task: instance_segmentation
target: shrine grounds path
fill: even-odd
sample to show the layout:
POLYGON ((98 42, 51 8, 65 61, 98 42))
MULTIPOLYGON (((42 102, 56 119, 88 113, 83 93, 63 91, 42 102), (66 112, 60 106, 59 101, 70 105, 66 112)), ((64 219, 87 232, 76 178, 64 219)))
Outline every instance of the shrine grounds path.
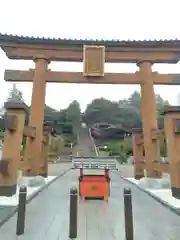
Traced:
MULTIPOLYGON (((130 187, 132 191, 133 204, 134 222, 135 233, 134 240, 180 240, 180 217, 140 190, 134 185, 132 185, 124 180, 120 176, 121 172, 119 173, 111 173, 111 195, 108 203, 101 201, 83 201, 79 200, 79 209, 78 236, 77 240, 124 240, 124 215, 123 192, 123 187, 130 187)), ((17 215, 14 216, 0 228, 0 239, 5 240, 38 240, 42 239, 51 240, 68 240, 69 212, 69 189, 73 186, 77 186, 77 180, 79 171, 75 170, 70 170, 67 174, 57 180, 29 203, 27 206, 25 234, 17 238, 15 234, 17 215)))

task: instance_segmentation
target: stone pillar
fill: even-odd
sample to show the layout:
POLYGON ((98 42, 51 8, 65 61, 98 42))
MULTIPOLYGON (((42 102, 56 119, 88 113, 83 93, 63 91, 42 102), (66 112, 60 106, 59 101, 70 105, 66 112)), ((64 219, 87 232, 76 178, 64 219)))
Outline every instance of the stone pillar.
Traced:
POLYGON ((143 142, 143 136, 142 129, 133 129, 132 139, 133 149, 133 153, 134 171, 134 178, 137 179, 142 179, 140 178, 144 177, 144 169, 145 165, 144 162, 143 147, 144 149, 143 142))
POLYGON ((172 196, 178 199, 180 199, 180 149, 180 106, 168 106, 164 111, 164 126, 167 144, 168 159, 169 161, 170 166, 171 186, 172 192, 172 196))
POLYGON ((21 103, 11 103, 9 102, 4 104, 7 111, 5 119, 5 126, 4 141, 2 159, 0 159, 0 196, 11 196, 15 194, 16 194, 16 190, 19 170, 20 163, 21 157, 21 147, 23 136, 23 131, 25 122, 27 107, 25 104, 21 103))
POLYGON ((155 173, 153 169, 152 162, 155 161, 160 160, 160 149, 159 142, 158 138, 154 139, 152 139, 152 132, 153 130, 157 130, 158 126, 157 123, 156 104, 156 100, 153 85, 153 78, 152 71, 151 67, 152 63, 148 61, 141 61, 138 63, 139 69, 139 75, 143 83, 141 85, 141 93, 142 101, 141 105, 142 117, 142 122, 144 139, 145 157, 147 173, 147 177, 151 178, 155 178, 160 177, 155 174, 155 173))
POLYGON ((31 176, 37 176, 39 173, 40 166, 41 160, 41 151, 43 135, 44 110, 45 104, 46 81, 46 73, 48 65, 48 60, 43 58, 36 58, 35 61, 35 69, 33 83, 32 97, 30 114, 29 121, 29 126, 37 128, 36 129, 36 137, 33 141, 29 139, 27 139, 26 147, 25 152, 25 161, 28 162, 31 167, 28 171, 28 173, 26 170, 26 175, 31 176))

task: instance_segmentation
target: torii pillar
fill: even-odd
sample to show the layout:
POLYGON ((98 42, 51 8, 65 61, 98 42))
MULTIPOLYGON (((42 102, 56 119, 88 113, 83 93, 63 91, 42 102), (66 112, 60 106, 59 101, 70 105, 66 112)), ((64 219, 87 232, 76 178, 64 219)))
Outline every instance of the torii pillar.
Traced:
POLYGON ((36 138, 32 141, 31 139, 27 139, 24 159, 26 162, 26 166, 30 166, 25 170, 25 175, 31 176, 35 176, 39 175, 40 165, 42 161, 42 156, 41 151, 42 151, 43 129, 45 101, 46 85, 46 80, 45 76, 47 71, 49 60, 42 56, 39 56, 34 59, 35 63, 35 68, 33 82, 33 84, 31 106, 29 121, 29 126, 37 128, 36 129, 36 138))
POLYGON ((137 129, 133 129, 132 139, 133 155, 134 173, 134 178, 138 180, 144 177, 144 151, 143 136, 142 129, 140 128, 135 128, 137 129))
POLYGON ((148 61, 141 61, 138 63, 139 69, 139 75, 141 79, 142 82, 141 87, 141 108, 142 124, 144 140, 145 157, 146 167, 147 173, 146 171, 146 176, 149 178, 154 178, 161 177, 156 175, 153 169, 153 165, 152 163, 157 160, 160 160, 160 151, 159 140, 157 139, 152 139, 152 131, 158 129, 157 119, 156 108, 156 99, 154 91, 153 83, 154 83, 153 79, 152 68, 152 62, 148 61))

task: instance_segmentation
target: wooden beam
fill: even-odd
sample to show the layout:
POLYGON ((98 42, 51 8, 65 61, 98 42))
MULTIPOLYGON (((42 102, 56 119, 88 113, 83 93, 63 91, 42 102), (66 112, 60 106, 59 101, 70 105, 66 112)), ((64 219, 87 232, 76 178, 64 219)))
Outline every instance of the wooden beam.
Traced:
POLYGON ((180 74, 162 74, 154 73, 154 84, 159 85, 180 85, 180 74))
MULTIPOLYGON (((63 72, 51 71, 47 71, 46 76, 46 78, 47 82, 56 83, 85 83, 94 84, 92 83, 99 84, 139 84, 144 83, 140 80, 139 73, 140 72, 132 73, 105 73, 105 77, 83 77, 83 76, 82 72, 63 72)), ((34 75, 34 70, 27 71, 15 70, 6 70, 4 76, 5 81, 14 82, 32 82, 34 75)), ((180 85, 180 74, 159 74, 156 72, 153 73, 154 77, 154 84, 161 85, 180 85)))
MULTIPOLYGON (((125 84, 138 84, 139 82, 136 73, 105 73, 105 77, 83 77, 83 73, 81 72, 63 72, 47 71, 46 78, 47 82, 56 83, 87 83, 94 84, 92 83, 101 84, 120 84, 118 83, 125 84)), ((6 81, 13 82, 32 82, 34 74, 34 71, 30 71, 10 70, 6 70, 5 73, 4 78, 6 81)))
MULTIPOLYGON (((57 61, 78 62, 83 62, 83 46, 69 47, 47 46, 24 45, 12 44, 8 43, 5 45, 0 43, 1 48, 5 52, 9 59, 16 59, 33 60, 37 56, 43 56, 51 61, 57 61)), ((105 61, 113 63, 136 63, 142 60, 149 60, 155 63, 176 63, 180 60, 180 55, 176 52, 177 48, 172 51, 172 49, 166 50, 159 48, 142 48, 138 47, 136 48, 118 47, 120 48, 107 47, 105 55, 105 61)))
POLYGON ((170 164, 158 163, 152 163, 153 165, 154 170, 157 171, 167 173, 171 172, 170 171, 170 164))

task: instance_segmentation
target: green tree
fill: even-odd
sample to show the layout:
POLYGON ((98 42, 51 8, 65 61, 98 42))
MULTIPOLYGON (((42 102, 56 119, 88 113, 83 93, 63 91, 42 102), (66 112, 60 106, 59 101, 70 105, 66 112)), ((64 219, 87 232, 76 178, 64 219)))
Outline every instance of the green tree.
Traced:
POLYGON ((157 115, 158 125, 160 129, 164 128, 164 116, 161 114, 164 109, 165 106, 170 105, 168 101, 163 99, 158 93, 156 96, 156 103, 157 115))
MULTIPOLYGON (((23 96, 22 92, 18 90, 15 84, 13 84, 11 89, 9 91, 8 96, 6 100, 6 102, 24 102, 23 97, 23 96)), ((0 129, 4 129, 4 118, 6 111, 4 108, 4 106, 0 108, 0 129)))
POLYGON ((64 123, 68 122, 67 121, 67 109, 63 109, 59 111, 58 114, 58 121, 64 123))
POLYGON ((118 113, 118 103, 115 103, 103 98, 99 98, 101 99, 96 99, 91 102, 87 107, 85 113, 85 120, 87 124, 91 126, 92 125, 96 123, 101 123, 105 122, 110 124, 114 124, 116 121, 118 113))
MULTIPOLYGON (((139 92, 135 91, 136 92, 132 93, 128 99, 124 99, 117 102, 113 102, 109 100, 102 98, 98 99, 94 99, 87 107, 84 115, 85 115, 84 119, 89 126, 91 126, 97 123, 104 123, 113 124, 117 126, 121 125, 121 128, 129 129, 130 130, 133 128, 137 128, 141 127, 141 117, 140 110, 141 100, 141 96, 139 92)), ((165 105, 169 104, 168 101, 164 100, 160 95, 156 95, 157 114, 158 124, 161 129, 163 126, 164 118, 165 117, 161 116, 161 112, 165 105)))
POLYGON ((156 107, 158 112, 161 112, 164 107, 164 106, 169 105, 170 105, 168 101, 163 99, 159 94, 156 94, 156 107))
POLYGON ((78 102, 75 100, 71 103, 70 103, 67 109, 66 118, 67 116, 67 122, 71 123, 73 128, 73 132, 74 136, 76 136, 78 131, 79 131, 79 127, 80 129, 82 119, 80 106, 78 102))
POLYGON ((9 103, 9 101, 16 102, 24 102, 23 95, 23 93, 19 90, 17 89, 16 84, 13 84, 12 87, 9 92, 7 100, 9 103))
POLYGON ((128 105, 128 101, 120 102, 112 102, 106 99, 102 98, 100 99, 96 99, 91 102, 87 107, 85 113, 85 117, 86 123, 90 126, 91 126, 97 123, 105 123, 117 125, 121 125, 121 127, 128 128, 136 127, 137 123, 139 123, 139 110, 129 104, 128 105))
POLYGON ((139 110, 140 109, 141 101, 141 96, 139 92, 138 91, 134 91, 130 96, 128 99, 128 105, 129 103, 132 107, 133 106, 139 110))
POLYGON ((131 130, 133 128, 140 128, 141 126, 140 111, 135 106, 131 105, 127 104, 129 105, 123 105, 119 107, 119 116, 117 120, 125 129, 127 129, 131 130))

